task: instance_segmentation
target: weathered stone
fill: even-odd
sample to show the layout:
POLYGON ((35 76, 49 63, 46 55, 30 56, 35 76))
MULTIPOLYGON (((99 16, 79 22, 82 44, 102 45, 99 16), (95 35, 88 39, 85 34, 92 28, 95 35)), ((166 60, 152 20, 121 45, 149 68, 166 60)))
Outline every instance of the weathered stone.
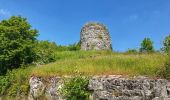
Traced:
POLYGON ((42 96, 43 94, 44 96, 46 86, 45 85, 42 79, 43 78, 35 77, 31 77, 30 82, 29 80, 30 88, 30 93, 29 100, 35 100, 42 96))
MULTIPOLYGON (((90 79, 88 87, 90 92, 92 93, 90 98, 92 98, 89 100, 170 100, 170 83, 168 80, 162 79, 152 79, 145 77, 130 77, 132 78, 127 77, 111 75, 107 76, 95 76, 90 79)), ((45 81, 41 78, 37 77, 31 77, 30 82, 30 96, 29 100, 36 100, 37 98, 40 100, 42 100, 38 98, 42 96, 43 94, 47 100, 65 100, 60 92, 61 87, 62 89, 63 83, 63 82, 61 78, 59 77, 52 77, 45 81)), ((69 78, 71 77, 66 77, 69 78)))
POLYGON ((103 24, 97 23, 90 23, 86 24, 82 29, 81 32, 81 49, 84 50, 110 50, 112 49, 111 45, 111 41, 109 33, 107 29, 103 24))
POLYGON ((95 79, 91 80, 90 81, 91 84, 88 85, 89 90, 103 90, 103 85, 100 81, 99 83, 99 80, 95 79))
POLYGON ((62 96, 60 92, 59 92, 63 85, 63 83, 60 77, 55 77, 53 78, 52 78, 49 80, 50 82, 46 89, 46 96, 48 100, 62 100, 63 97, 62 96))
POLYGON ((107 77, 106 76, 100 77, 96 77, 96 76, 89 81, 89 85, 93 84, 102 84, 103 88, 104 89, 97 89, 95 85, 91 85, 90 90, 93 90, 93 100, 168 100, 170 99, 169 88, 170 82, 164 79, 152 79, 145 77, 134 77, 130 78, 126 77, 111 77, 113 76, 107 77), (95 82, 94 80, 95 78, 95 82), (92 87, 93 86, 95 87, 92 87))
POLYGON ((48 100, 64 100, 62 94, 60 92, 61 87, 62 89, 63 83, 63 82, 61 78, 59 77, 57 77, 49 78, 48 82, 43 81, 42 78, 35 77, 31 77, 29 84, 30 82, 30 93, 29 100, 41 100, 42 98, 46 98, 48 100))

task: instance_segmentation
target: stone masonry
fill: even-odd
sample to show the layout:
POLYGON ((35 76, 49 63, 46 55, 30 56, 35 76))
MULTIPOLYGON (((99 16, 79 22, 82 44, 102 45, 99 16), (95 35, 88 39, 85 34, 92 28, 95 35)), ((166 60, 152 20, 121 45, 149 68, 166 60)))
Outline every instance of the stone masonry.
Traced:
POLYGON ((108 29, 103 24, 97 23, 90 23, 86 24, 83 28, 82 27, 80 40, 81 42, 81 50, 110 50, 112 49, 111 45, 111 41, 108 29))
MULTIPOLYGON (((93 76, 89 81, 88 89, 91 94, 90 100, 170 100, 170 83, 168 80, 164 79, 159 79, 150 78, 142 76, 127 77, 119 75, 109 75, 107 76, 93 76)), ((41 96, 45 96, 42 98, 46 98, 48 100, 65 100, 60 92, 60 90, 63 86, 63 83, 62 78, 58 77, 49 78, 48 82, 43 81, 43 79, 39 77, 35 77, 35 76, 30 78, 30 93, 29 100, 41 100, 41 96)))

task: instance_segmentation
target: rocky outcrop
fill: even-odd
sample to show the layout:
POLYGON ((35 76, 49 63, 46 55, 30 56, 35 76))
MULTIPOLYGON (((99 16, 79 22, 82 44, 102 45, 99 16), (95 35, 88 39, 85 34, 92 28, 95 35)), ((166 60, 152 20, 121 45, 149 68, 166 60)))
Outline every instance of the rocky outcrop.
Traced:
POLYGON ((106 27, 107 26, 102 25, 104 24, 96 23, 89 23, 87 24, 82 28, 81 33, 81 38, 80 36, 81 44, 81 49, 84 50, 110 50, 112 49, 111 45, 111 41, 109 33, 106 27))
MULTIPOLYGON (((154 79, 146 77, 141 76, 135 77, 124 77, 117 75, 111 75, 109 76, 95 76, 90 79, 89 82, 88 89, 90 90, 88 91, 92 93, 91 99, 94 100, 170 100, 170 83, 168 80, 162 79, 154 79)), ((41 78, 37 77, 32 77, 30 80, 30 93, 29 100, 44 100, 40 98, 45 98, 48 100, 64 100, 61 93, 60 92, 61 87, 62 89, 63 83, 62 78, 58 77, 49 78, 47 81, 45 81, 41 78)))
POLYGON ((113 75, 111 76, 93 77, 89 82, 89 90, 93 91, 93 100, 170 100, 170 82, 167 81, 169 80, 161 79, 152 79, 145 77, 139 77, 127 78, 119 76, 115 76, 113 75))
POLYGON ((62 88, 63 84, 63 82, 61 78, 60 77, 56 77, 50 78, 46 81, 39 77, 31 77, 29 82, 30 86, 29 100, 63 100, 63 98, 61 94, 60 93, 60 89, 62 88))

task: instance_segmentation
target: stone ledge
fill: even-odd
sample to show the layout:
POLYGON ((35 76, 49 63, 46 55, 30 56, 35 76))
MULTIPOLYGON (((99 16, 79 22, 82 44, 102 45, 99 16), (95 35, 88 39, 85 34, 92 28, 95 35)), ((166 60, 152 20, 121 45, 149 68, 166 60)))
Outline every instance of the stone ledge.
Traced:
MULTIPOLYGON (((131 77, 131 78, 119 75, 108 75, 106 76, 93 76, 89 81, 88 89, 91 91, 91 99, 94 100, 170 100, 170 83, 168 80, 164 79, 155 79, 143 76, 139 76, 131 77)), ((62 94, 60 94, 59 89, 62 88, 63 84, 62 78, 60 77, 56 77, 50 78, 49 77, 48 82, 43 80, 43 78, 37 77, 31 77, 30 80, 30 93, 29 100, 34 100, 40 96, 43 95, 49 100, 64 100, 62 96, 62 94)))

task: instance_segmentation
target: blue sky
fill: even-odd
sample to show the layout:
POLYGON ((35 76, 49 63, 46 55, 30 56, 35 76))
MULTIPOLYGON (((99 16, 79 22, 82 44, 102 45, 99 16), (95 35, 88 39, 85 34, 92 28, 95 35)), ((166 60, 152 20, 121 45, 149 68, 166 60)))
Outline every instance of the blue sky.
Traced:
POLYGON ((130 48, 140 48, 140 43, 146 36, 152 39, 154 43, 154 48, 158 49, 162 46, 162 42, 165 37, 170 33, 170 0, 0 0, 0 20, 9 18, 12 15, 21 15, 27 18, 30 23, 31 23, 32 27, 38 29, 40 34, 38 38, 40 40, 46 40, 55 41, 59 45, 66 45, 74 43, 79 41, 80 37, 80 30, 84 24, 90 21, 100 22, 106 25, 109 29, 112 41, 112 46, 115 51, 124 51, 130 48))

